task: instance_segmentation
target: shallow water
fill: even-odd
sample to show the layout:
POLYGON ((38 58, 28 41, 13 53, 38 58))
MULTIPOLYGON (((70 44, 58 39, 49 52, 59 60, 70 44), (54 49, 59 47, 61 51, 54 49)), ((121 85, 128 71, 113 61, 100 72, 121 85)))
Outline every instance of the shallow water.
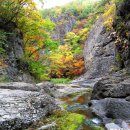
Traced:
MULTIPOLYGON (((88 92, 84 94, 79 96, 73 97, 70 95, 71 96, 67 96, 61 99, 63 101, 69 106, 67 107, 72 106, 76 104, 80 104, 82 106, 86 105, 87 106, 90 101, 91 97, 91 92, 88 92)), ((92 119, 96 118, 94 114, 92 112, 90 108, 89 107, 85 109, 75 110, 77 111, 70 111, 72 112, 84 115, 86 118, 86 120, 92 119)), ((84 124, 82 124, 82 127, 77 130, 93 130, 91 127, 84 124)))
MULTIPOLYGON (((84 93, 74 94, 76 95, 71 95, 61 98, 61 100, 65 102, 67 106, 66 110, 67 109, 70 112, 81 114, 85 116, 86 117, 86 121, 91 119, 95 119, 95 117, 92 112, 90 108, 88 106, 89 101, 90 103, 91 93, 92 92, 85 92, 87 93, 82 94, 84 93)), ((48 123, 44 121, 46 120, 41 120, 37 122, 36 121, 36 125, 35 122, 32 127, 27 130, 37 130, 34 128, 37 128, 43 125, 44 122, 45 124, 48 123)), ((77 130, 93 130, 90 126, 85 124, 84 122, 77 130)))
POLYGON ((87 104, 90 100, 91 96, 91 92, 88 92, 84 94, 80 96, 81 95, 73 97, 71 96, 72 95, 61 98, 61 100, 66 102, 68 105, 76 103, 85 104, 87 104))

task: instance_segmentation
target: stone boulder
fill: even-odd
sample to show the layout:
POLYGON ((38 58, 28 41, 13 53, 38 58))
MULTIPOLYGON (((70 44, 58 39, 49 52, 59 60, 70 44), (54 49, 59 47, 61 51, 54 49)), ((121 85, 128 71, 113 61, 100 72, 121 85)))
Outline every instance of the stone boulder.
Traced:
POLYGON ((130 78, 123 75, 118 75, 118 77, 114 75, 115 76, 111 75, 110 77, 107 77, 98 81, 94 86, 94 88, 92 94, 92 99, 101 99, 109 97, 114 98, 125 98, 130 96, 130 78))
POLYGON ((114 127, 110 124, 113 123, 113 118, 114 120, 115 125, 119 125, 120 128, 124 128, 122 125, 122 121, 129 122, 130 118, 130 76, 128 75, 127 74, 125 69, 105 77, 98 81, 94 86, 92 93, 92 98, 91 96, 92 101, 90 103, 93 112, 102 119, 104 124, 108 124, 109 125, 105 127, 110 130, 109 126, 112 127, 114 127), (94 100, 95 99, 97 100, 94 100))
POLYGON ((0 83, 0 89, 5 89, 18 90, 31 91, 40 91, 40 87, 39 89, 35 84, 26 83, 22 82, 10 82, 6 83, 0 83))
POLYGON ((39 88, 40 91, 44 91, 48 94, 52 96, 54 96, 57 89, 56 90, 56 85, 55 85, 52 83, 47 81, 43 81, 45 82, 42 82, 35 85, 39 88))
POLYGON ((119 126, 114 123, 109 123, 104 126, 108 129, 106 130, 117 129, 115 130, 121 129, 119 126))
POLYGON ((6 83, 0 84, 0 130, 13 130, 24 129, 28 127, 34 122, 52 113, 57 109, 59 109, 56 104, 54 99, 43 91, 41 92, 37 89, 35 85, 33 85, 25 83, 20 83, 16 82, 18 83, 6 83))
POLYGON ((125 99, 109 98, 104 98, 106 99, 97 100, 93 100, 91 101, 92 105, 92 111, 97 115, 103 119, 109 118, 112 119, 119 119, 127 121, 130 120, 130 102, 126 101, 125 99))
POLYGON ((115 98, 119 98, 122 97, 123 98, 123 97, 125 98, 127 97, 130 96, 130 78, 129 81, 128 80, 127 81, 124 81, 117 85, 118 86, 111 89, 107 92, 108 93, 107 95, 108 95, 109 97, 115 97, 115 98), (128 82, 127 82, 128 81, 128 82))
POLYGON ((108 123, 104 126, 108 129, 106 130, 112 130, 113 129, 117 130, 122 129, 129 129, 129 125, 125 122, 124 121, 120 124, 116 123, 118 124, 114 123, 108 123))

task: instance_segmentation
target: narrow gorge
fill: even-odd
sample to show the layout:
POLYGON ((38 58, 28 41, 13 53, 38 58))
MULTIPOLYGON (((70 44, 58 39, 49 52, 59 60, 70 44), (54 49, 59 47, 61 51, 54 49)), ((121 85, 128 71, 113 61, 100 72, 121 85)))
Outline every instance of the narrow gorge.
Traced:
POLYGON ((61 6, 58 6, 46 9, 46 1, 20 0, 1 0, 0 12, 0 130, 106 130, 104 129, 111 130, 130 129, 130 0, 80 0, 76 0, 61 6), (41 4, 43 7, 37 9, 37 2, 41 4))

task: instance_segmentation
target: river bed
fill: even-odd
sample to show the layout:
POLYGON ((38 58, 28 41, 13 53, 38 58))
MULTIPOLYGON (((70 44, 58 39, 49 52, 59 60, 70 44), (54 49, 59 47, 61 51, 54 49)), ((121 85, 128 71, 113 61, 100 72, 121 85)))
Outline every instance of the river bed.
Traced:
POLYGON ((86 119, 84 123, 80 126, 78 130, 94 130, 94 126, 95 128, 94 123, 97 127, 98 126, 104 127, 103 126, 100 119, 99 119, 92 113, 91 109, 88 105, 89 101, 90 103, 91 96, 91 92, 87 92, 82 95, 79 95, 75 97, 72 97, 72 95, 61 98, 61 100, 65 102, 67 106, 66 110, 72 112, 84 115, 86 119))

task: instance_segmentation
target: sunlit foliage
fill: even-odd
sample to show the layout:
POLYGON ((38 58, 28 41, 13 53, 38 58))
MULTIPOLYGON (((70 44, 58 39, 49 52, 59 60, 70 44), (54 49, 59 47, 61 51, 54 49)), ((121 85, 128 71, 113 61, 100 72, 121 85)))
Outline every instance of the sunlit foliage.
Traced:
POLYGON ((84 69, 84 61, 82 57, 78 56, 76 57, 73 53, 72 49, 69 45, 65 44, 67 45, 63 45, 59 46, 59 47, 56 51, 51 53, 49 57, 51 65, 50 63, 51 73, 50 72, 51 77, 56 78, 67 77, 71 78, 75 76, 78 76, 83 73, 84 69))
POLYGON ((104 22, 105 27, 106 25, 107 30, 111 30, 112 28, 113 23, 115 15, 116 10, 116 6, 114 2, 112 2, 108 3, 105 7, 105 13, 103 14, 104 22))

